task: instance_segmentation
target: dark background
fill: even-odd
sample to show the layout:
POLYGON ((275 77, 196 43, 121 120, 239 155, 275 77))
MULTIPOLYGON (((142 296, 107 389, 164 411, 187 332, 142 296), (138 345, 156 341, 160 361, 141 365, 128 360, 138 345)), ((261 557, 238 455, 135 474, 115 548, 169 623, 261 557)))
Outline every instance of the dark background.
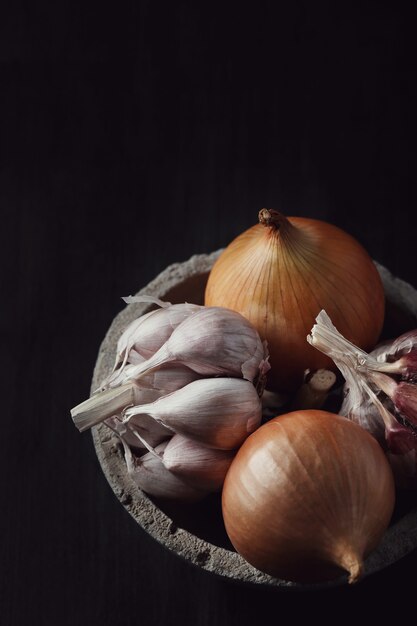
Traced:
POLYGON ((389 7, 380 2, 346 3, 265 3, 247 8, 196 2, 162 3, 141 0, 135 3, 77 7, 74 3, 13 2, 0 21, 0 114, 1 320, 3 403, 1 440, 0 593, 1 623, 6 626, 31 625, 229 624, 278 623, 286 609, 293 618, 337 619, 341 615, 361 619, 360 601, 377 614, 393 610, 398 618, 414 604, 416 552, 351 589, 299 594, 238 586, 192 568, 150 539, 119 504, 101 472, 89 432, 80 436, 70 420, 69 409, 87 397, 98 348, 115 315, 124 307, 120 297, 137 291, 171 263, 220 248, 256 221, 258 210, 264 206, 331 221, 357 237, 374 258, 417 287, 415 243, 416 155, 416 82, 413 20, 400 4, 389 7))

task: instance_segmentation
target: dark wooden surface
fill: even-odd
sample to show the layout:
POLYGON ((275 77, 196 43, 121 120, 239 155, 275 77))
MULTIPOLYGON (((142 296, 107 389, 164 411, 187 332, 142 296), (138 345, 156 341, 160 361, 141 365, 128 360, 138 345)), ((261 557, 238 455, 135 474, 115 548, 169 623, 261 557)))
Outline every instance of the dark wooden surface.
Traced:
POLYGON ((3 626, 178 624, 208 625, 278 623, 285 609, 296 618, 336 619, 341 614, 359 618, 361 601, 376 614, 394 611, 398 619, 415 602, 416 552, 350 589, 298 594, 238 586, 197 570, 160 547, 139 528, 117 501, 100 470, 89 432, 80 436, 70 420, 69 409, 87 396, 98 347, 122 302, 120 297, 137 291, 170 263, 219 248, 256 221, 257 210, 264 206, 329 220, 359 238, 374 258, 417 287, 415 212, 416 188, 416 78, 410 14, 368 2, 336 12, 332 3, 268 3, 255 10, 217 8, 211 3, 157 3, 142 1, 130 5, 75 8, 71 3, 13 3, 2 20, 0 42, 1 114, 0 213, 2 382, 4 386, 1 436, 0 611, 3 626))

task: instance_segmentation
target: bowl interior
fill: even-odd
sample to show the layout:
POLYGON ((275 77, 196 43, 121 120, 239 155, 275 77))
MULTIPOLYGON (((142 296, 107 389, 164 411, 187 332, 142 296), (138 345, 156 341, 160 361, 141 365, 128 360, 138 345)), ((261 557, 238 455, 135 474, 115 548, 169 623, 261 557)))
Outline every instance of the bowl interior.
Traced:
MULTIPOLYGON (((92 429, 97 454, 104 472, 115 494, 139 524, 164 546, 196 565, 220 575, 246 582, 276 586, 311 588, 311 586, 294 584, 279 580, 259 572, 235 553, 225 531, 221 511, 221 496, 213 493, 201 502, 190 504, 156 499, 143 494, 134 484, 127 474, 123 457, 122 447, 113 433, 104 424, 92 429)), ((203 304, 205 287, 210 269, 219 251, 209 255, 201 255, 191 258, 188 262, 171 266, 147 286, 138 293, 151 295, 173 303, 188 302, 203 304)), ((366 562, 366 574, 382 569, 416 547, 417 541, 414 534, 407 535, 406 530, 417 523, 416 493, 404 491, 398 494, 395 512, 389 529, 382 543, 366 562)), ((377 266, 384 283, 387 305, 382 339, 395 337, 417 325, 417 292, 409 285, 395 278, 383 267, 377 266)), ((117 340, 123 330, 132 321, 155 306, 135 303, 127 306, 114 320, 101 346, 91 389, 95 389, 112 368, 117 340)), ((325 585, 346 584, 346 577, 325 585)), ((334 411, 336 398, 332 397, 332 407, 324 407, 334 411)))

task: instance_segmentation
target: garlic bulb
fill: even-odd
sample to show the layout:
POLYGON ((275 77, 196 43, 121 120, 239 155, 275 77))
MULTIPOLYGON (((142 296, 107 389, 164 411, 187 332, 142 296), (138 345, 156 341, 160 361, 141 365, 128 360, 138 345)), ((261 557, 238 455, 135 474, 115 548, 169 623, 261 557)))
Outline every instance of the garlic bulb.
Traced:
POLYGON ((416 332, 407 333, 396 340, 376 349, 373 353, 368 354, 347 340, 336 328, 325 311, 321 311, 307 339, 309 343, 332 358, 345 378, 344 397, 340 413, 368 430, 381 444, 386 451, 399 487, 417 487, 417 386, 414 382, 416 373, 414 362, 414 348, 416 332), (391 378, 391 374, 399 376, 399 380, 391 378))
POLYGON ((128 472, 145 492, 156 497, 197 500, 210 492, 220 489, 236 449, 260 425, 262 414, 262 395, 266 373, 269 369, 267 345, 261 341, 255 328, 240 314, 221 307, 203 307, 186 303, 175 305, 144 296, 126 298, 128 302, 144 301, 156 304, 162 308, 146 314, 129 325, 118 341, 114 369, 94 395, 71 410, 71 414, 75 425, 81 432, 103 422, 117 434, 123 444, 128 472))
POLYGON ((372 349, 377 341, 383 325, 385 300, 382 283, 376 268, 367 252, 355 239, 337 227, 321 221, 299 217, 287 218, 272 209, 262 209, 259 214, 259 223, 238 236, 219 257, 210 273, 205 294, 205 305, 227 307, 241 313, 256 327, 262 340, 267 339, 270 356, 271 369, 268 375, 268 388, 284 392, 294 392, 302 383, 305 370, 335 367, 330 360, 306 344, 305 338, 320 310, 326 309, 342 333, 355 344, 365 349, 372 349))

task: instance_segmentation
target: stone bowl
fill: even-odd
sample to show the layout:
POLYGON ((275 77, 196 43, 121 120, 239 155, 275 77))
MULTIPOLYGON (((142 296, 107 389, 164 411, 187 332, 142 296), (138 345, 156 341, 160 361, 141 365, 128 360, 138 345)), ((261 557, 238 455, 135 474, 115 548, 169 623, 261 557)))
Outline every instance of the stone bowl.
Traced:
MULTIPOLYGON (((347 584, 347 575, 331 582, 309 585, 294 583, 272 577, 254 568, 235 552, 226 534, 221 513, 221 500, 219 494, 212 494, 198 504, 163 502, 143 494, 127 473, 122 447, 115 434, 102 423, 92 429, 94 445, 102 470, 117 498, 142 528, 163 546, 197 567, 223 577, 247 584, 289 589, 308 589, 338 586, 347 584)), ((205 255, 195 255, 185 262, 171 265, 138 293, 151 295, 172 303, 189 302, 203 305, 204 291, 210 269, 221 250, 205 255)), ((367 558, 365 565, 365 577, 387 567, 417 547, 417 492, 399 492, 395 511, 391 524, 378 548, 367 558)), ((394 337, 417 326, 417 291, 410 285, 395 277, 385 268, 376 264, 382 278, 387 300, 386 316, 383 337, 394 337)), ((130 322, 151 309, 154 305, 134 303, 126 306, 114 319, 100 347, 92 382, 91 390, 95 390, 111 370, 113 365, 118 337, 130 322)))

